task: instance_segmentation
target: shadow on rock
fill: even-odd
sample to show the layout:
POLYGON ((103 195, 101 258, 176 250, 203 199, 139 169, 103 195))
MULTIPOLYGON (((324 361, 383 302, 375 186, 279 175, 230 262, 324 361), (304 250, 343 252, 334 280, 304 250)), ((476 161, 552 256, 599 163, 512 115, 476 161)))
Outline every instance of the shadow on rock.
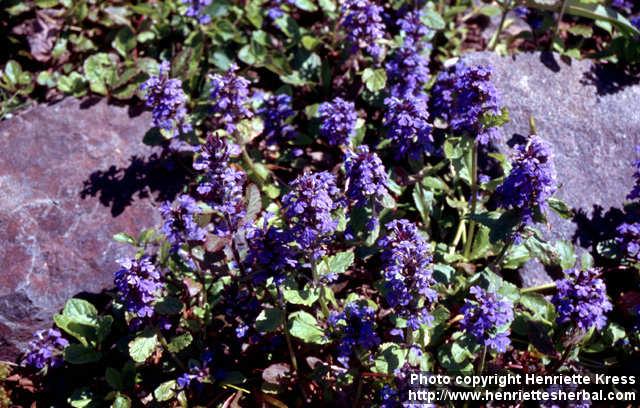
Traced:
POLYGON ((126 167, 118 167, 114 165, 105 170, 99 170, 92 173, 84 183, 84 187, 80 194, 82 199, 98 196, 101 203, 105 206, 110 207, 112 216, 117 217, 136 199, 152 198, 157 202, 172 201, 185 185, 190 173, 190 164, 186 158, 176 155, 161 155, 155 153, 145 158, 133 155, 130 159, 130 164, 126 167))
POLYGON ((573 218, 576 228, 575 232, 571 241, 585 248, 591 248, 598 243, 616 237, 616 228, 628 217, 622 209, 612 207, 605 212, 603 207, 598 205, 594 205, 590 216, 585 209, 577 209, 573 218))
POLYGON ((581 83, 589 85, 595 85, 599 95, 614 94, 628 87, 640 83, 640 70, 636 68, 634 71, 629 70, 613 64, 593 64, 592 68, 585 73, 581 83))

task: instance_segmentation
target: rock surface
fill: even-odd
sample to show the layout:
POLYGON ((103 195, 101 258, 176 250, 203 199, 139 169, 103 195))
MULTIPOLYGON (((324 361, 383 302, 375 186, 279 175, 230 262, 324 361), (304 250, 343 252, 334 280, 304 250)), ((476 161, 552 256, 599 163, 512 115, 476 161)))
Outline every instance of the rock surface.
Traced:
POLYGON ((131 115, 127 108, 110 105, 103 101, 96 102, 67 99, 53 106, 37 106, 9 120, 0 123, 0 243, 0 268, 2 275, 0 287, 0 359, 14 359, 35 331, 50 325, 52 315, 60 309, 66 299, 81 292, 98 292, 112 285, 112 277, 117 265, 115 260, 128 254, 130 248, 112 241, 113 234, 123 231, 136 236, 141 229, 154 226, 159 221, 153 200, 170 198, 175 194, 162 171, 162 160, 154 149, 141 143, 150 123, 149 113, 131 115))
MULTIPOLYGON (((565 220, 552 213, 550 219, 551 228, 549 232, 552 238, 570 240, 587 247, 589 243, 590 224, 603 221, 601 215, 614 212, 616 208, 621 208, 633 184, 633 161, 636 157, 635 146, 640 144, 640 85, 620 86, 621 74, 609 73, 588 61, 570 61, 569 65, 556 55, 548 53, 519 54, 515 57, 502 57, 489 53, 472 53, 463 58, 470 64, 488 64, 494 68, 493 80, 512 119, 504 128, 505 142, 514 141, 513 135, 527 135, 529 131, 529 117, 534 116, 538 134, 553 144, 556 168, 560 185, 557 195, 576 210, 577 216, 572 220, 565 220)), ((549 279, 538 266, 536 272, 523 275, 524 283, 531 285, 549 279)), ((504 152, 510 151, 506 143, 499 147, 504 152)))

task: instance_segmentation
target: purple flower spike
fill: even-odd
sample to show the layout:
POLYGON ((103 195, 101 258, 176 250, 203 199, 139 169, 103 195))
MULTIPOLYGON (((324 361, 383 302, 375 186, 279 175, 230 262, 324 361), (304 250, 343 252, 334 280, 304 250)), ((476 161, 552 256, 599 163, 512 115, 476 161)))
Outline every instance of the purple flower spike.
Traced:
POLYGON ((426 100, 424 97, 420 97, 401 99, 394 97, 390 97, 385 100, 388 109, 384 117, 384 123, 387 127, 389 131, 389 136, 396 151, 396 158, 408 157, 417 160, 421 158, 423 154, 429 154, 433 152, 433 138, 431 132, 431 126, 428 121, 429 117, 426 100))
POLYGON ((283 94, 271 96, 265 100, 262 107, 258 110, 258 114, 264 119, 264 133, 267 144, 273 145, 296 138, 296 128, 287 121, 296 115, 292 108, 292 99, 289 95, 283 94))
POLYGON ((334 331, 339 338, 338 351, 338 361, 346 367, 349 367, 349 362, 350 358, 356 349, 367 350, 372 350, 378 346, 381 341, 375 331, 375 311, 372 307, 354 302, 346 305, 342 313, 332 312, 328 320, 329 325, 334 331))
POLYGON ((249 101, 249 81, 241 76, 236 75, 237 66, 232 66, 224 75, 216 74, 211 77, 211 90, 210 97, 213 102, 213 112, 216 116, 217 121, 220 126, 225 128, 227 132, 232 133, 236 130, 236 126, 239 121, 253 116, 253 114, 246 106, 249 101))
POLYGON ((345 156, 345 169, 348 180, 347 197, 355 202, 356 207, 363 207, 370 203, 376 205, 380 205, 384 196, 388 193, 388 180, 384 166, 382 162, 376 153, 370 152, 368 146, 362 145, 357 147, 355 151, 348 150, 345 156))
POLYGON ((163 286, 160 275, 158 271, 148 258, 145 257, 139 260, 120 260, 121 269, 116 272, 114 281, 119 294, 119 300, 124 306, 126 310, 134 315, 136 323, 154 316, 154 310, 153 305, 163 286))
POLYGON ((194 199, 188 195, 180 195, 177 200, 177 204, 174 208, 170 202, 166 202, 161 205, 160 210, 164 220, 162 230, 170 243, 175 248, 186 242, 190 242, 194 241, 199 242, 204 241, 206 234, 206 230, 199 226, 196 220, 196 216, 202 212, 194 199))
POLYGON ((429 312, 429 308, 437 299, 437 292, 431 288, 436 283, 432 277, 433 269, 433 260, 430 247, 415 225, 407 220, 401 219, 392 221, 386 225, 387 235, 378 240, 378 244, 383 250, 382 254, 384 291, 385 298, 390 307, 396 308, 396 312, 404 318, 408 319, 408 327, 415 330, 422 324, 430 324, 432 317, 429 312), (420 298, 426 299, 427 304, 421 305, 420 298))
POLYGON ((432 106, 434 113, 448 121, 451 128, 454 132, 468 133, 471 137, 475 137, 479 144, 486 145, 500 137, 500 133, 496 127, 487 127, 481 122, 484 114, 497 115, 501 113, 501 109, 499 105, 497 92, 491 81, 492 68, 481 66, 469 67, 462 63, 458 63, 452 72, 442 72, 438 77, 432 91, 432 106))
POLYGON ((193 168, 205 172, 197 188, 198 197, 213 209, 212 222, 216 234, 220 236, 226 236, 238 229, 246 213, 244 198, 244 185, 246 181, 246 176, 244 172, 230 165, 229 160, 230 156, 229 147, 225 140, 216 136, 211 136, 204 145, 197 149, 199 153, 194 162, 193 168))
POLYGON ((182 3, 189 6, 186 15, 189 17, 196 18, 200 24, 206 25, 211 22, 211 17, 205 12, 205 8, 212 4, 212 0, 182 0, 182 3))
POLYGON ((318 247, 335 232, 338 226, 338 219, 333 213, 344 205, 341 191, 337 188, 335 176, 327 172, 319 172, 317 173, 307 173, 294 180, 290 185, 291 191, 284 196, 282 201, 286 219, 291 226, 290 232, 294 241, 304 250, 315 250, 314 256, 322 256, 322 252, 318 247))
POLYGON ((192 130, 191 125, 187 122, 186 97, 182 89, 182 80, 169 78, 170 67, 169 62, 165 61, 161 64, 158 76, 152 76, 140 86, 146 97, 146 106, 152 108, 152 118, 154 126, 158 127, 166 131, 173 137, 177 136, 180 132, 185 133, 192 130))
POLYGON ((379 59, 383 50, 378 42, 384 37, 385 31, 385 26, 382 20, 383 8, 368 0, 344 0, 341 10, 343 18, 342 22, 342 26, 347 35, 347 40, 354 46, 353 51, 360 49, 365 49, 374 59, 379 59))
POLYGON ((332 101, 321 104, 318 111, 321 120, 320 131, 321 136, 332 146, 343 145, 348 145, 354 134, 357 120, 357 115, 354 103, 346 101, 338 97, 332 101))
POLYGON ((597 269, 588 269, 584 271, 577 269, 565 270, 565 278, 556 282, 557 292, 552 299, 558 315, 557 322, 561 324, 569 323, 574 324, 581 330, 586 331, 593 327, 599 330, 603 329, 607 323, 606 313, 613 309, 612 305, 607 296, 605 282, 597 276, 602 272, 597 269))
POLYGON ((39 330, 34 335, 28 346, 28 351, 23 360, 23 365, 38 369, 42 369, 46 367, 50 367, 55 368, 64 365, 63 351, 70 344, 61 334, 57 329, 49 329, 47 330, 39 330))
POLYGON ((622 223, 616 230, 617 233, 616 242, 620 250, 629 261, 636 262, 640 262, 640 223, 622 223))
POLYGON ((510 343, 509 335, 510 330, 506 327, 510 325, 514 318, 513 313, 513 305, 508 300, 499 300, 496 294, 487 291, 477 286, 470 287, 470 293, 475 299, 471 300, 467 299, 461 310, 463 317, 461 324, 462 329, 469 333, 478 341, 496 351, 501 353, 505 352, 510 343))
POLYGON ((502 184, 497 188, 496 192, 499 198, 499 205, 506 209, 516 209, 521 211, 524 224, 528 225, 533 223, 533 216, 535 208, 540 208, 543 212, 546 207, 546 200, 554 194, 557 188, 555 169, 553 163, 550 145, 542 139, 534 135, 526 145, 517 145, 512 162, 512 169, 502 184))

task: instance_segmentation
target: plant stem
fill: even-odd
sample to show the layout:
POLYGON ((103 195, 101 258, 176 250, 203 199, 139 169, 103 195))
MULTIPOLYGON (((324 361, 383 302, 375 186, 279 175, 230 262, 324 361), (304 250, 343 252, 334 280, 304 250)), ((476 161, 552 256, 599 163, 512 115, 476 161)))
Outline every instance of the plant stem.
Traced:
POLYGON ((156 330, 156 334, 158 339, 162 346, 165 350, 170 356, 173 360, 183 371, 187 372, 188 370, 186 366, 182 362, 174 353, 170 351, 169 346, 165 338, 161 332, 159 331, 161 330, 156 330))
POLYGON ((478 189, 477 178, 478 156, 478 150, 477 143, 474 141, 472 149, 472 157, 471 180, 471 199, 470 220, 468 232, 464 250, 464 257, 468 259, 471 251, 474 235, 476 223, 473 217, 475 216, 477 204, 477 195, 478 189))
POLYGON ((499 267, 502 262, 504 259, 507 253, 514 241, 514 240, 513 236, 510 236, 505 243, 503 247, 498 255, 495 260, 491 263, 490 267, 499 267))
POLYGON ((297 361, 293 347, 289 331, 286 320, 287 319, 286 314, 286 305, 283 305, 283 309, 284 319, 282 323, 283 327, 283 330, 285 337, 292 365, 293 370, 298 374, 298 366, 297 361))
POLYGON ((249 169, 252 175, 254 180, 258 185, 261 189, 263 187, 266 180, 260 176, 260 173, 256 169, 256 167, 253 161, 247 152, 246 147, 242 146, 242 156, 243 162, 249 169))
POLYGON ((312 268, 312 272, 314 284, 315 287, 320 289, 319 300, 321 307, 322 312, 325 318, 328 318, 330 314, 324 295, 324 288, 320 286, 319 277, 318 277, 316 261, 312 256, 311 260, 312 268))
POLYGON ((498 27, 496 31, 492 37, 487 47, 488 51, 493 51, 497 45, 500 35, 504 29, 504 25, 506 21, 506 17, 510 9, 511 4, 511 0, 507 0, 506 3, 502 4, 502 12, 500 21, 498 27))
POLYGON ((561 22, 563 17, 566 10, 567 2, 567 0, 563 0, 559 14, 558 18, 555 25, 553 38, 555 39, 555 38, 558 34, 561 22))
POLYGON ((360 400, 362 392, 363 384, 363 378, 364 377, 360 376, 358 382, 358 384, 355 397, 353 406, 354 408, 358 408, 360 404, 360 400))
POLYGON ((529 287, 520 289, 521 294, 537 292, 542 292, 548 290, 557 288, 556 287, 556 283, 554 282, 550 282, 552 283, 548 283, 536 286, 529 287))
POLYGON ((482 351, 480 363, 478 367, 477 374, 477 375, 481 375, 483 373, 484 369, 485 362, 486 358, 487 350, 487 346, 484 346, 482 351))
POLYGON ((467 235, 464 233, 466 232, 465 227, 466 224, 464 218, 464 214, 462 214, 460 221, 457 228, 456 233, 450 247, 450 254, 453 254, 459 242, 463 235, 467 235))

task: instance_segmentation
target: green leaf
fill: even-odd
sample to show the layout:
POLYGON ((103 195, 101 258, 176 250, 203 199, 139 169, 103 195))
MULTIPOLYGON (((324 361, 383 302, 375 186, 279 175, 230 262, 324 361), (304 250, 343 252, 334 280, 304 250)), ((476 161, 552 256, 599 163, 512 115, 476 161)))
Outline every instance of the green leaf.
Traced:
POLYGON ((387 79, 386 71, 382 68, 377 69, 367 68, 362 72, 362 79, 366 86, 368 90, 372 92, 376 92, 381 90, 385 88, 387 79))
POLYGON ((562 269, 565 270, 572 268, 576 264, 577 257, 575 254, 573 246, 569 242, 565 241, 560 241, 555 244, 556 252, 559 257, 559 262, 562 269))
POLYGON ((77 72, 73 71, 68 75, 63 75, 59 78, 57 83, 57 87, 61 92, 73 95, 74 96, 83 96, 86 92, 86 82, 83 76, 77 72))
POLYGON ((71 318, 75 322, 91 325, 95 325, 97 321, 98 313, 96 308, 89 302, 82 299, 72 298, 67 301, 63 310, 62 314, 67 317, 71 318))
POLYGON ((124 390, 124 385, 123 381, 122 376, 119 371, 111 367, 107 367, 105 374, 105 379, 108 384, 115 390, 124 390))
POLYGON ((151 333, 147 332, 128 343, 129 353, 132 359, 136 362, 141 363, 145 361, 152 355, 155 349, 159 344, 157 336, 155 333, 151 333))
POLYGON ((296 311, 298 312, 291 313, 288 318, 288 329, 291 335, 307 343, 318 344, 326 344, 327 340, 322 329, 319 326, 315 318, 310 314, 304 311, 296 311))
POLYGON ((254 27, 258 29, 262 26, 263 22, 262 11, 262 6, 263 0, 251 0, 245 7, 245 14, 250 23, 254 25, 254 27))
POLYGON ((317 267, 317 272, 320 277, 325 276, 329 274, 340 274, 346 272, 350 266, 354 263, 354 255, 353 251, 345 251, 343 252, 339 252, 334 255, 324 257, 320 262, 317 267))
POLYGON ((299 8, 302 10, 310 12, 314 12, 318 10, 318 7, 310 0, 294 0, 294 4, 299 8))
POLYGON ((311 51, 316 48, 316 47, 322 43, 322 41, 316 37, 308 35, 306 35, 301 38, 301 42, 304 48, 310 51, 311 51))
POLYGON ((135 49, 137 43, 136 38, 133 32, 130 28, 125 26, 123 27, 117 32, 115 37, 111 44, 114 49, 124 58, 127 58, 132 50, 135 49))
POLYGON ((108 54, 104 53, 97 53, 87 58, 83 64, 83 68, 86 78, 89 82, 90 89, 94 92, 103 95, 107 95, 107 84, 112 82, 115 75, 115 67, 108 54))
MULTIPOLYGON (((568 14, 592 19, 598 22, 603 22, 612 24, 618 28, 623 32, 631 36, 640 35, 640 31, 631 24, 624 16, 612 9, 596 3, 589 3, 578 0, 567 0, 565 11, 568 14)), ((546 2, 542 2, 539 0, 527 0, 526 5, 530 7, 544 10, 559 11, 562 1, 546 2)))
POLYGON ((404 365, 407 355, 407 350, 402 349, 398 344, 392 343, 385 343, 380 346, 380 350, 377 354, 374 360, 374 365, 371 371, 378 373, 393 375, 396 370, 404 365))
POLYGON ((272 332, 276 330, 280 327, 284 320, 284 313, 281 309, 273 308, 269 308, 262 310, 256 319, 255 326, 258 331, 263 333, 267 333, 272 332))
POLYGON ((319 5, 325 13, 330 15, 334 12, 335 12, 337 8, 335 3, 334 0, 318 0, 319 5))
POLYGON ((591 26, 580 24, 576 24, 568 28, 569 32, 574 35, 579 36, 586 38, 590 38, 593 34, 593 29, 591 26))
POLYGON ((168 350, 173 353, 178 353, 186 348, 192 343, 193 339, 192 335, 189 333, 185 333, 180 335, 173 338, 168 344, 168 350))
MULTIPOLYGON (((412 195, 414 203, 416 209, 420 215, 424 224, 429 226, 430 220, 430 216, 435 198, 434 192, 430 191, 426 191, 418 184, 416 184, 413 190, 412 195)), ((466 208, 466 202, 465 205, 466 208)))
POLYGON ((318 300, 319 296, 319 292, 318 288, 313 288, 306 284, 304 289, 299 289, 298 283, 292 280, 287 280, 284 285, 282 290, 282 294, 285 300, 290 303, 298 305, 310 306, 318 300))
POLYGON ((161 384, 154 390, 153 394, 155 399, 160 402, 168 401, 172 399, 176 395, 175 391, 177 384, 175 380, 170 380, 161 384))
POLYGON ((64 360, 72 364, 81 364, 92 363, 100 360, 102 356, 100 352, 98 352, 93 349, 80 344, 72 344, 65 348, 64 353, 64 360))
POLYGON ((561 217, 565 219, 571 219, 573 216, 573 211, 570 206, 563 201, 554 197, 552 197, 547 200, 549 207, 561 217))
POLYGON ((122 232, 114 235, 112 239, 117 242, 130 244, 131 245, 136 245, 136 241, 133 237, 128 234, 122 232))
POLYGON ((426 8, 421 14, 421 21, 428 27, 435 30, 443 30, 446 26, 445 22, 442 17, 438 12, 431 8, 426 8))
POLYGON ((9 83, 15 86, 19 83, 19 79, 22 73, 22 69, 19 63, 14 60, 9 60, 6 65, 4 71, 4 76, 8 79, 9 83))
POLYGON ((155 303, 154 308, 157 313, 164 315, 175 315, 179 314, 182 310, 183 306, 182 302, 178 299, 172 296, 168 296, 160 299, 155 303))
POLYGON ((79 389, 74 390, 72 394, 67 400, 70 406, 77 408, 83 408, 95 406, 97 405, 94 400, 94 396, 88 387, 84 387, 79 389))
POLYGON ((520 304, 531 312, 531 319, 549 324, 553 324, 555 320, 555 307, 541 295, 536 293, 526 293, 521 295, 519 302, 520 304))
POLYGON ((130 398, 124 395, 117 395, 113 402, 111 406, 111 408, 129 408, 131 407, 131 403, 130 398))

